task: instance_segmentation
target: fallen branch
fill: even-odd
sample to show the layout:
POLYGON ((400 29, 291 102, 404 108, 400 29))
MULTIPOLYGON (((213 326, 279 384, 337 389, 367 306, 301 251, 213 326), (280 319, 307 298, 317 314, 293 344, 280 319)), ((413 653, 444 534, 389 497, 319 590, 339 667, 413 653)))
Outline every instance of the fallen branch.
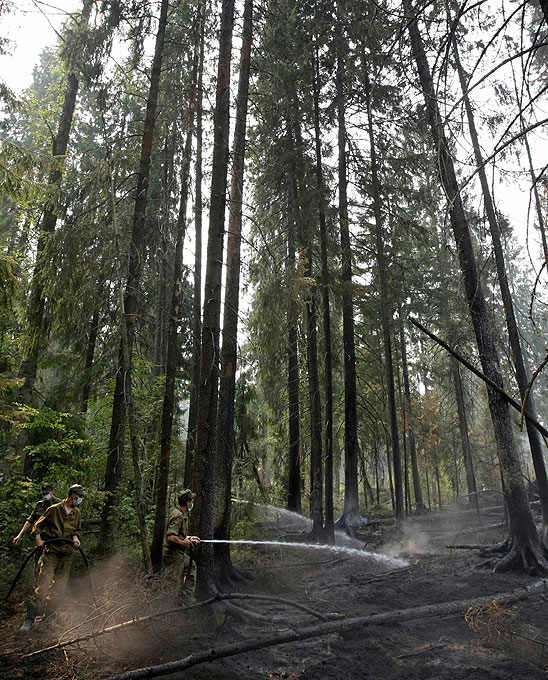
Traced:
MULTIPOLYGON (((282 598, 257 594, 233 593, 218 593, 211 598, 191 605, 180 606, 161 611, 153 614, 133 619, 68 640, 62 641, 50 646, 35 651, 25 655, 23 658, 28 658, 63 648, 107 634, 121 631, 131 626, 144 623, 171 614, 198 608, 220 601, 243 599, 267 601, 284 604, 305 612, 323 621, 331 620, 338 615, 331 614, 326 616, 302 604, 282 598)), ((271 622, 266 618, 255 614, 256 619, 265 622, 271 622)), ((251 617, 256 613, 246 612, 251 617)))
POLYGON ((498 385, 491 380, 469 362, 446 343, 409 315, 408 319, 412 324, 421 330, 437 343, 445 349, 456 359, 477 376, 501 396, 515 409, 533 425, 545 438, 548 437, 548 430, 544 427, 526 410, 522 408, 522 404, 515 400, 498 385))
POLYGON ((494 601, 500 604, 508 604, 548 590, 548 579, 540 579, 527 586, 505 593, 483 596, 467 600, 459 600, 365 616, 339 621, 333 621, 306 627, 298 631, 293 631, 267 638, 231 644, 215 649, 190 655, 182 659, 154 666, 146 667, 110 676, 103 680, 137 680, 175 673, 203 663, 256 650, 302 640, 355 630, 367 625, 376 625, 401 622, 414 619, 449 615, 463 612, 472 606, 482 606, 494 601))
POLYGON ((448 549, 455 549, 476 550, 484 550, 489 548, 489 545, 469 544, 459 544, 455 545, 446 545, 445 547, 448 549))
POLYGON ((104 628, 100 631, 96 631, 49 646, 24 655, 23 658, 29 658, 95 638, 108 633, 117 632, 133 625, 140 624, 171 614, 203 607, 219 600, 218 594, 211 598, 189 605, 175 607, 142 617, 131 619, 127 621, 104 628))

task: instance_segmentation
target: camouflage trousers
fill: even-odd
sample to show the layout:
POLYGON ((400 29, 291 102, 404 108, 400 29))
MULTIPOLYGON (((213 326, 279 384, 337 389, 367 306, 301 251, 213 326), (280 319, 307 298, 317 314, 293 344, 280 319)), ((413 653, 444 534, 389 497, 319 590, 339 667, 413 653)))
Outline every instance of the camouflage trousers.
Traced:
POLYGON ((196 563, 192 558, 192 564, 189 571, 189 566, 191 562, 191 557, 188 551, 171 550, 165 553, 163 559, 167 578, 175 583, 179 592, 184 595, 193 595, 196 584, 196 578, 197 570, 196 563))
POLYGON ((34 591, 29 604, 29 614, 35 616, 43 613, 45 608, 50 612, 54 611, 63 595, 69 578, 73 554, 63 554, 44 552, 39 563, 39 570, 34 591))

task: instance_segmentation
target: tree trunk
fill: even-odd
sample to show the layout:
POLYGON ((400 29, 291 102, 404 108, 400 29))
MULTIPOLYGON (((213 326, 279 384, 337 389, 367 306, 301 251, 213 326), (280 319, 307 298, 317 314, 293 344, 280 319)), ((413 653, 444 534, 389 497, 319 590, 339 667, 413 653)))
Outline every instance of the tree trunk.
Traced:
MULTIPOLYGON (((290 290, 287 314, 288 336, 287 354, 288 406, 289 460, 288 475, 288 490, 287 509, 300 514, 302 512, 301 495, 300 437, 300 404, 299 391, 300 379, 298 345, 298 339, 295 303, 290 290)), ((295 250, 294 229, 291 221, 288 231, 288 248, 287 269, 293 276, 295 269, 295 250)))
MULTIPOLYGON (((215 472, 218 389, 220 351, 219 347, 222 275, 229 139, 230 74, 234 12, 234 0, 223 0, 220 25, 219 54, 216 88, 216 101, 213 124, 214 133, 205 289, 204 299, 196 447, 193 463, 193 486, 197 493, 195 501, 196 514, 199 518, 199 536, 208 539, 213 538, 214 522, 215 472)), ((200 552, 198 580, 199 590, 203 593, 211 592, 215 586, 213 544, 203 544, 200 552)))
MULTIPOLYGON (((215 537, 219 539, 230 539, 235 400, 236 384, 237 346, 240 283, 240 268, 243 191, 249 82, 252 41, 253 13, 253 0, 246 0, 244 7, 242 41, 240 56, 240 67, 232 157, 233 161, 229 206, 229 221, 228 225, 225 296, 224 301, 223 334, 217 432, 217 483, 218 493, 217 502, 218 514, 215 524, 215 537)), ((232 572, 230 553, 230 544, 222 543, 215 546, 215 566, 223 579, 229 579, 232 572)))
POLYGON ((413 426, 413 416, 408 367, 405 337, 403 319, 400 328, 400 341, 401 345, 403 377, 405 401, 407 432, 409 444, 409 448, 415 503, 417 513, 421 514, 425 511, 419 472, 416 442, 413 426))
MULTIPOLYGON (((496 216, 494 204, 486 174, 484 161, 482 156, 470 99, 467 93, 467 80, 461 63, 456 39, 453 34, 452 45, 468 121, 469 129, 473 145, 476 163, 484 200, 484 205, 489 224, 496 264, 497 272, 516 377, 521 397, 526 409, 536 418, 536 412, 532 394, 528 390, 529 378, 522 351, 517 323, 514 311, 513 302, 507 275, 499 224, 496 216)), ((544 524, 548 528, 548 480, 543 455, 543 446, 538 432, 530 422, 526 420, 526 426, 534 468, 536 476, 544 524)))
POLYGON ((193 126, 196 101, 197 77, 200 43, 200 32, 199 17, 195 23, 195 40, 188 110, 186 116, 186 136, 181 169, 180 191, 181 191, 176 234, 176 244, 173 271, 173 283, 171 295, 168 330, 164 396, 161 420, 160 451, 157 468, 158 472, 155 517, 151 554, 154 569, 158 571, 162 565, 162 555, 168 497, 169 465, 170 465, 172 432, 175 401, 175 389, 179 350, 178 328, 180 319, 180 303, 183 268, 183 251, 186 232, 186 223, 192 153, 193 126))
POLYGON ((336 92, 338 132, 338 170, 339 192, 339 217, 342 265, 342 293, 345 411, 344 431, 345 435, 345 484, 344 513, 359 513, 357 461, 357 400, 355 347, 352 272, 352 253, 350 240, 347 191, 346 125, 345 118, 345 69, 343 45, 344 33, 342 18, 344 16, 345 0, 337 0, 337 9, 338 17, 336 92))
POLYGON ((477 494, 477 490, 468 431, 462 382, 457 361, 452 358, 450 359, 454 382, 458 413, 460 437, 466 475, 468 493, 479 516, 479 503, 477 494))
MULTIPOLYGON (((287 311, 288 345, 287 344, 288 416, 289 452, 288 487, 287 509, 300 514, 302 511, 301 490, 300 429, 300 401, 299 394, 300 380, 298 334, 297 328, 298 316, 293 288, 293 279, 295 275, 295 253, 296 247, 295 226, 292 213, 292 206, 290 205, 288 210, 289 216, 287 232, 287 256, 286 279, 289 289, 287 311)), ((293 141, 290 129, 290 125, 288 121, 288 153, 292 153, 293 141)), ((294 200, 290 197, 290 203, 294 200)))
POLYGON ((380 187, 377 164, 376 147, 374 136, 370 95, 370 86, 367 74, 365 74, 365 89, 371 164, 371 185, 373 197, 373 208, 375 223, 376 250, 379 281, 380 297, 381 322, 383 337, 386 387, 388 398, 388 408, 390 424, 391 442, 393 454, 395 502, 395 511, 397 520, 403 520, 405 514, 403 492, 401 459, 394 379, 394 374, 392 357, 391 326, 390 319, 392 315, 391 310, 392 305, 389 296, 386 257, 384 251, 380 187))
POLYGON ((541 7, 545 20, 548 26, 548 0, 539 0, 539 3, 541 7))
POLYGON ((328 258, 326 212, 325 207, 325 191, 322 164, 320 118, 319 104, 320 92, 319 57, 317 46, 313 62, 314 124, 315 134, 316 180, 318 195, 318 217, 320 229, 321 282, 322 302, 322 320, 324 340, 324 370, 325 392, 325 430, 324 449, 325 471, 325 537, 328 542, 334 542, 333 474, 333 386, 332 353, 328 258))
MULTIPOLYGON (((323 536, 323 488, 322 433, 317 346, 317 335, 315 291, 311 289, 305 302, 309 412, 310 442, 310 512, 313 523, 312 535, 317 538, 323 536)), ((303 273, 306 278, 313 280, 312 223, 304 213, 301 205, 302 189, 301 182, 304 160, 302 137, 300 127, 300 116, 297 95, 290 86, 288 98, 291 109, 288 113, 288 134, 289 148, 295 148, 295 152, 290 154, 291 176, 290 180, 291 210, 299 239, 299 252, 307 254, 303 273), (295 161, 297 155, 299 166, 295 161)))
MULTIPOLYGON (((431 131, 438 157, 440 178, 448 199, 451 221, 467 298, 483 370, 487 377, 502 388, 502 379, 497 351, 493 338, 486 305, 478 274, 469 228, 460 195, 452 158, 445 135, 429 67, 417 23, 412 11, 410 0, 404 0, 404 7, 410 20, 408 27, 414 57, 416 61, 431 131)), ((510 534, 506 545, 508 552, 495 568, 501 570, 512 568, 525 569, 528 573, 538 572, 547 573, 548 567, 544 553, 544 547, 539 540, 524 486, 507 403, 496 390, 488 388, 488 400, 494 431, 499 461, 504 478, 510 521, 510 534)))
MULTIPOLYGON (((19 368, 18 377, 25 380, 18 390, 16 402, 29 405, 34 402, 34 387, 39 359, 44 347, 47 332, 44 276, 48 261, 47 244, 56 228, 58 207, 57 200, 62 180, 64 160, 67 152, 79 85, 79 78, 84 44, 77 44, 71 48, 76 52, 67 77, 67 83, 57 131, 52 144, 52 163, 48 178, 47 201, 44 207, 36 250, 35 264, 32 276, 28 308, 28 324, 24 349, 24 357, 19 368)), ((94 0, 84 0, 78 27, 83 27, 88 25, 94 0)), ((76 30, 74 40, 81 40, 82 36, 76 30)))
POLYGON ((130 247, 128 277, 126 286, 124 306, 125 330, 122 334, 116 376, 104 487, 105 499, 102 511, 99 538, 99 550, 107 554, 113 551, 116 526, 116 512, 118 504, 118 490, 121 479, 124 454, 124 441, 125 437, 127 386, 131 376, 131 368, 136 316, 138 305, 138 296, 146 237, 146 210, 148 185, 159 87, 168 7, 168 0, 162 0, 154 55, 151 69, 150 82, 141 147, 139 173, 138 177, 130 247))
POLYGON ((198 10, 200 19, 200 46, 198 72, 196 107, 196 148, 195 171, 195 204, 194 208, 195 234, 194 280, 192 314, 192 372, 190 392, 188 424, 185 461, 184 486, 188 488, 191 484, 193 456, 195 450, 198 409, 198 396, 200 373, 201 339, 202 325, 201 319, 202 309, 202 220, 203 134, 203 77, 205 30, 205 9, 204 0, 199 0, 198 10))
POLYGON ((88 407, 91 384, 91 373, 94 360, 95 348, 97 339, 99 324, 99 309, 98 307, 94 310, 90 325, 87 346, 84 371, 80 410, 83 414, 87 413, 88 407))

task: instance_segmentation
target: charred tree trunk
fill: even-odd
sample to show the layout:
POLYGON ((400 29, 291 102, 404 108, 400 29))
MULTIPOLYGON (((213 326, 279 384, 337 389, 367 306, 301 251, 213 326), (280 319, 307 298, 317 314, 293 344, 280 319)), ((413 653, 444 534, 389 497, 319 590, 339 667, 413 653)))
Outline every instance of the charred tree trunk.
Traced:
MULTIPOLYGON (((48 199, 44 207, 39 232, 34 268, 32 275, 28 308, 28 324, 24 349, 24 357, 19 368, 18 377, 25 380, 18 390, 16 402, 29 405, 34 401, 34 389, 39 359, 43 351, 47 333, 46 312, 46 294, 44 284, 44 276, 48 261, 47 245, 56 228, 58 216, 57 200, 62 180, 64 160, 67 152, 79 85, 79 74, 83 57, 83 44, 74 45, 75 55, 69 72, 57 131, 52 143, 52 161, 48 179, 48 199)), ((84 0, 79 23, 80 29, 88 25, 94 0, 84 0)), ((81 40, 77 30, 75 40, 81 40)))
MULTIPOLYGON (((494 204, 485 170, 485 166, 481 151, 470 99, 467 93, 467 80, 461 62, 455 37, 453 35, 453 51, 463 95, 474 153, 493 245, 499 283, 516 377, 521 397, 526 409, 536 418, 536 411, 532 394, 528 392, 529 378, 523 355, 510 287, 508 280, 499 224, 497 218, 494 204)), ((544 524, 548 528, 548 479, 543 454, 543 447, 539 433, 531 423, 526 420, 526 426, 538 488, 544 524)))
POLYGON ((338 137, 339 216, 342 264, 342 294, 345 412, 344 430, 345 434, 345 486, 344 513, 359 513, 357 461, 357 402, 356 365, 353 302, 352 267, 352 252, 350 240, 347 187, 346 123, 345 118, 345 69, 343 45, 344 33, 342 22, 345 6, 345 0, 336 0, 338 18, 336 89, 338 137))
MULTIPOLYGON (((240 284, 240 266, 243 194, 247 118, 253 19, 253 0, 246 0, 244 8, 244 18, 240 59, 240 67, 232 157, 233 161, 229 206, 229 217, 227 242, 226 281, 224 304, 223 337, 218 415, 217 480, 218 496, 217 500, 218 516, 215 527, 215 538, 229 539, 230 535, 234 433, 238 323, 240 284)), ((229 579, 233 573, 229 544, 216 544, 215 549, 215 565, 223 580, 229 579)))
POLYGON ((168 497, 168 487, 173 421, 175 402, 175 388, 179 349, 178 328, 180 317, 180 300, 181 294, 184 240, 186 235, 186 223, 192 153, 193 126, 195 111, 196 85, 199 55, 200 27, 197 20, 195 25, 196 37, 194 49, 189 106, 186 118, 186 137, 182 161, 180 187, 181 191, 177 223, 173 278, 169 315, 165 379, 165 387, 161 420, 160 451, 157 470, 158 469, 155 517, 151 554, 154 569, 159 570, 162 565, 162 555, 168 497))
POLYGON ((130 244, 129 265, 124 304, 125 328, 121 338, 113 403, 104 487, 105 499, 102 511, 99 539, 99 547, 101 552, 108 553, 113 552, 118 500, 118 491, 122 473, 126 418, 127 385, 131 379, 131 368, 135 327, 135 320, 138 308, 138 296, 146 237, 146 213, 147 197, 155 124, 168 6, 168 0, 162 0, 154 54, 150 77, 150 81, 140 155, 140 163, 130 244))
POLYGON ((477 493, 477 489, 474 471, 470 444, 466 419, 466 414, 463 389, 458 363, 454 359, 450 359, 454 382, 458 413, 460 437, 466 475, 468 493, 479 516, 479 503, 477 493))
MULTIPOLYGON (((404 7, 410 21, 408 28, 414 57, 416 61, 431 131, 438 157, 440 178, 448 199, 450 216, 468 303, 484 374, 502 388, 503 383, 498 356, 491 329, 485 300, 479 278, 469 229, 460 194, 452 158, 444 132, 431 75, 418 26, 409 0, 404 0, 404 7)), ((508 405, 496 390, 488 388, 488 401, 493 424, 498 456, 504 480, 510 519, 510 534, 505 546, 508 554, 494 567, 498 570, 517 568, 530 572, 547 573, 548 567, 543 546, 539 539, 528 501, 514 439, 508 405)))
POLYGON ((402 477, 401 455, 397 414, 392 353, 391 328, 391 302, 389 298, 387 274, 387 265, 384 247, 382 224, 381 197, 376 153, 370 97, 370 86, 366 73, 365 78, 365 88, 371 163, 371 186, 373 197, 373 208, 375 223, 376 251, 380 291, 381 325, 382 327, 385 365, 385 375, 390 425, 391 443, 393 455, 394 475, 395 507, 396 518, 401 521, 404 517, 404 503, 402 477))
POLYGON ((195 232, 194 278, 192 316, 192 372, 190 392, 188 424, 185 461, 184 486, 188 488, 191 484, 193 455, 195 450, 198 407, 198 396, 200 373, 201 339, 202 325, 201 321, 202 309, 202 219, 203 137, 203 77, 205 30, 205 9, 204 0, 199 0, 200 42, 196 102, 196 148, 195 171, 195 204, 194 208, 195 232))
POLYGON ((320 229, 321 285, 322 303, 322 319, 324 342, 325 417, 324 457, 325 463, 325 537, 327 541, 334 542, 333 472, 333 383, 329 280, 326 213, 325 208, 325 191, 322 164, 320 119, 319 101, 320 95, 319 56, 316 47, 313 63, 314 122, 315 138, 316 172, 316 181, 318 193, 318 217, 320 229))
MULTIPOLYGON (((199 518, 199 536, 208 539, 213 538, 214 521, 216 438, 220 347, 219 349, 222 277, 229 142, 230 74, 234 15, 234 0, 223 0, 220 23, 219 54, 216 87, 216 100, 213 124, 214 135, 206 270, 201 349, 201 357, 196 446, 193 464, 193 486, 197 492, 195 501, 196 513, 199 518)), ((202 545, 199 560, 198 586, 202 593, 210 593, 215 587, 213 544, 202 545)))

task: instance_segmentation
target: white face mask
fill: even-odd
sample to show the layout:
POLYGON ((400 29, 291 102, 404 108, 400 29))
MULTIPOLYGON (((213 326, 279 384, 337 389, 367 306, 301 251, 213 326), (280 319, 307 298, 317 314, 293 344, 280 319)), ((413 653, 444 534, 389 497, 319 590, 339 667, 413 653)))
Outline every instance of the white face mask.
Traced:
POLYGON ((75 500, 74 504, 77 506, 78 505, 82 502, 83 498, 81 497, 77 497, 75 500))
POLYGON ((52 496, 51 492, 43 495, 43 499, 47 501, 51 500, 52 496))
POLYGON ((189 506, 188 511, 192 511, 193 507, 194 507, 194 503, 193 503, 189 506))

